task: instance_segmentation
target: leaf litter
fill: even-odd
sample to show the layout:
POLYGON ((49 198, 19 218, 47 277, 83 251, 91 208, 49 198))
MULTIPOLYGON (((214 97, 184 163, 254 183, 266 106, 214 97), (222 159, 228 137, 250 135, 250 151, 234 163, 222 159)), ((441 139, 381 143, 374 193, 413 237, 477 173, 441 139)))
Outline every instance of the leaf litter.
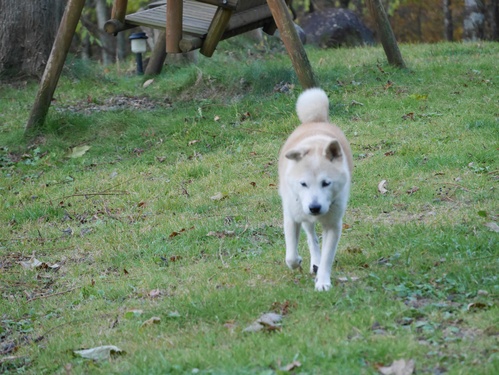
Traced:
POLYGON ((90 359, 95 360, 93 361, 109 360, 113 354, 124 354, 125 352, 121 349, 113 345, 104 345, 106 346, 101 346, 93 348, 81 350, 74 350, 74 354, 83 358, 90 359))
POLYGON ((269 313, 263 313, 260 317, 242 331, 245 332, 258 332, 262 331, 266 332, 281 331, 281 323, 283 316, 279 314, 271 312, 269 313))

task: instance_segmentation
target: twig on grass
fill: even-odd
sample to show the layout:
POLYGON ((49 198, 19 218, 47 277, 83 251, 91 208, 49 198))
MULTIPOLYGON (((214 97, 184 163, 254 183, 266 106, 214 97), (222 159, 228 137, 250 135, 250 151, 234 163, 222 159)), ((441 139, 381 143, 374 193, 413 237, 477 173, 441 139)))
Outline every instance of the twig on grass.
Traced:
POLYGON ((27 299, 27 302, 30 302, 34 300, 45 298, 47 298, 68 293, 78 288, 79 287, 74 287, 67 290, 60 292, 49 294, 43 294, 32 297, 27 299))
POLYGON ((26 356, 8 356, 6 357, 0 358, 0 364, 4 364, 4 363, 17 360, 29 358, 26 356))
POLYGON ((120 195, 127 195, 130 193, 126 191, 117 191, 119 192, 107 193, 103 192, 91 193, 84 193, 74 194, 62 197, 61 200, 73 197, 84 196, 84 197, 93 196, 101 196, 120 195))
POLYGON ((467 192, 471 192, 470 190, 458 184, 450 182, 443 183, 446 185, 452 185, 457 187, 467 192))

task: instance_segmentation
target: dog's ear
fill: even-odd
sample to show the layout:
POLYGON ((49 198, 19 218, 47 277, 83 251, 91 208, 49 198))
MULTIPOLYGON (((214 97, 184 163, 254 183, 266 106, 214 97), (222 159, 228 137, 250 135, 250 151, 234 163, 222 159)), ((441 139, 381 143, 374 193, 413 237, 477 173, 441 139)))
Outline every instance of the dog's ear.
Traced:
POLYGON ((299 162, 304 156, 308 154, 309 150, 307 149, 293 149, 289 151, 288 151, 285 155, 286 158, 292 160, 299 162))
POLYGON ((327 159, 331 161, 336 160, 340 160, 343 156, 343 152, 340 144, 338 140, 334 139, 336 140, 332 140, 325 148, 324 151, 324 155, 327 159))

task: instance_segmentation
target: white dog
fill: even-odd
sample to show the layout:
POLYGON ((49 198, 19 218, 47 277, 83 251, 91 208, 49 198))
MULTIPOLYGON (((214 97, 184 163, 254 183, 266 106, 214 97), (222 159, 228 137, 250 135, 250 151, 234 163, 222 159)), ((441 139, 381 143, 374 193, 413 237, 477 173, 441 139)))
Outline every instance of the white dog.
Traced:
POLYGON ((348 141, 341 130, 328 122, 329 102, 327 95, 322 89, 313 88, 303 92, 297 100, 296 109, 301 124, 289 137, 282 148, 279 158, 279 193, 282 199, 284 218, 284 230, 286 246, 286 263, 292 269, 300 268, 302 260, 298 253, 298 242, 301 226, 306 233, 311 256, 310 273, 316 273, 315 290, 326 291, 331 288, 331 271, 342 229, 342 220, 348 201, 353 163, 351 151, 348 141), (323 230, 322 252, 319 248, 319 243, 315 230, 315 222, 321 222, 323 230))

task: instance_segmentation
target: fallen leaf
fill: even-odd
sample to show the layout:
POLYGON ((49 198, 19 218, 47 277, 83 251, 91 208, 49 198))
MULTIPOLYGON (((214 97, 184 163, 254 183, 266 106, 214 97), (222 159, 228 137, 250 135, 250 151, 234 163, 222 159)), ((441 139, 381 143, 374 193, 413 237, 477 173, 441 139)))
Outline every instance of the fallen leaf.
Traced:
POLYGON ((107 360, 111 358, 111 354, 120 354, 125 353, 121 349, 115 346, 111 345, 105 345, 107 346, 102 346, 89 349, 82 350, 78 350, 74 351, 75 354, 83 358, 90 359, 97 361, 102 360, 107 360))
POLYGON ((161 296, 161 292, 160 289, 153 289, 155 290, 151 290, 148 295, 149 295, 150 298, 156 298, 160 296, 161 296))
POLYGON ((386 180, 382 180, 378 185, 378 191, 382 194, 386 194, 388 191, 385 187, 387 181, 386 180))
POLYGON ((214 118, 214 121, 219 121, 220 120, 220 116, 216 115, 214 118))
POLYGON ((66 157, 73 158, 78 158, 83 156, 91 147, 91 146, 84 145, 82 146, 77 146, 70 149, 65 155, 66 157))
POLYGON ((151 318, 147 320, 142 323, 141 327, 145 327, 150 326, 154 324, 159 324, 161 320, 159 317, 151 317, 151 318))
POLYGON ((34 257, 33 257, 28 261, 23 261, 19 262, 23 268, 28 269, 45 269, 57 271, 61 266, 60 265, 56 263, 51 265, 47 263, 39 261, 39 260, 34 257))
POLYGON ((220 239, 226 238, 227 237, 231 237, 235 236, 235 232, 234 231, 229 231, 227 230, 223 231, 211 231, 206 235, 216 237, 220 239))
POLYGON ((352 106, 356 106, 356 105, 360 106, 364 106, 364 104, 360 102, 353 100, 352 101, 350 105, 352 106))
POLYGON ((189 147, 190 146, 195 144, 201 141, 199 140, 192 140, 188 142, 189 147))
POLYGON ((228 197, 228 195, 226 194, 224 194, 220 192, 216 193, 215 195, 210 197, 211 200, 219 201, 224 199, 228 197))
POLYGON ((150 80, 146 80, 143 85, 143 88, 146 88, 151 85, 154 81, 154 79, 148 79, 150 80))
POLYGON ((255 321, 250 325, 243 330, 243 332, 258 332, 263 330, 268 331, 274 331, 282 329, 279 324, 282 320, 282 315, 280 314, 270 312, 263 314, 255 321))
POLYGON ((338 281, 342 282, 355 281, 359 280, 361 278, 354 276, 350 276, 352 277, 338 277, 338 281))
POLYGON ((293 361, 293 362, 287 365, 280 368, 280 370, 285 372, 289 372, 296 369, 296 368, 301 367, 301 363, 298 361, 293 361))
POLYGON ((403 359, 395 360, 390 366, 386 367, 378 367, 378 371, 384 375, 410 375, 414 373, 415 363, 412 359, 407 361, 403 359))
POLYGON ((490 223, 483 224, 487 227, 492 231, 498 233, 499 231, 499 225, 497 223, 493 222, 488 222, 490 223))
POLYGON ((413 186, 415 187, 413 187, 405 192, 408 194, 411 195, 418 191, 419 189, 420 188, 413 186))
POLYGON ((414 120, 414 114, 415 113, 411 112, 409 113, 408 113, 402 116, 402 119, 406 120, 409 119, 414 120))
POLYGON ((24 261, 18 262, 22 265, 21 266, 27 269, 35 269, 42 266, 43 263, 37 259, 33 257, 28 261, 24 261))
POLYGON ((489 307, 487 304, 480 302, 475 302, 467 305, 467 310, 470 311, 474 311, 488 308, 489 307))

